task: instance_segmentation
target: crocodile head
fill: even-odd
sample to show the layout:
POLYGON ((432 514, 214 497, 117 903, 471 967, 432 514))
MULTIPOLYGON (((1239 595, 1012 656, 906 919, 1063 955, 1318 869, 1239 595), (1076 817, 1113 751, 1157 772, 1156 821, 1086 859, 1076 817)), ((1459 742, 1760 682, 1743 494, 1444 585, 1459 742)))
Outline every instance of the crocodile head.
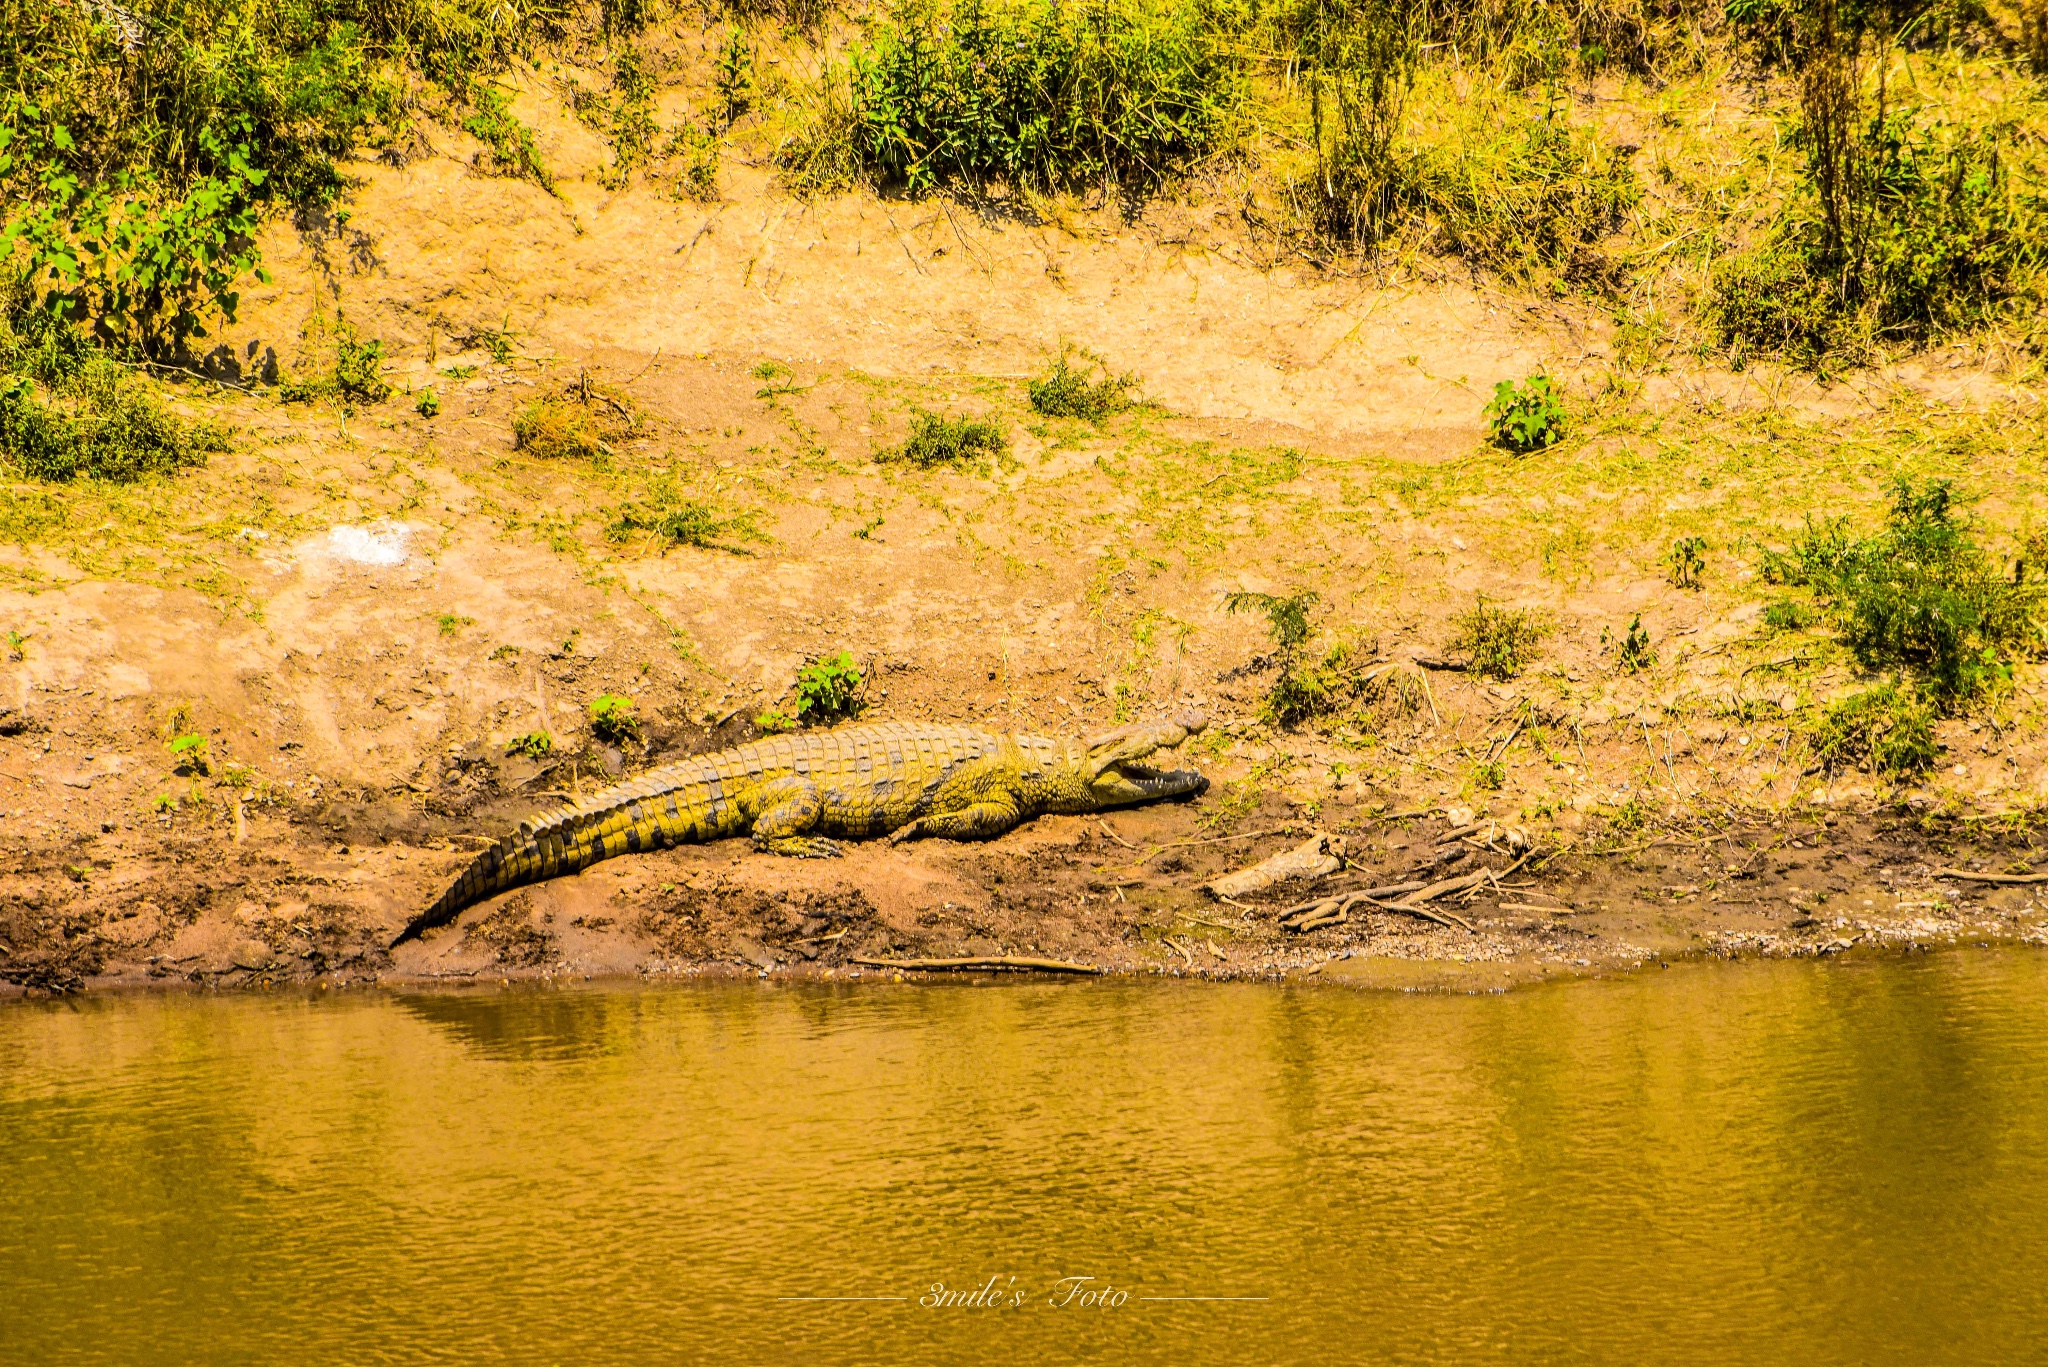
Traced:
POLYGON ((1159 750, 1176 746, 1205 727, 1207 718, 1198 711, 1189 711, 1163 721, 1129 726, 1088 739, 1086 754, 1078 759, 1074 772, 1079 791, 1070 794, 1071 811, 1101 810, 1202 793, 1207 787, 1206 777, 1192 770, 1161 770, 1139 761, 1159 750))

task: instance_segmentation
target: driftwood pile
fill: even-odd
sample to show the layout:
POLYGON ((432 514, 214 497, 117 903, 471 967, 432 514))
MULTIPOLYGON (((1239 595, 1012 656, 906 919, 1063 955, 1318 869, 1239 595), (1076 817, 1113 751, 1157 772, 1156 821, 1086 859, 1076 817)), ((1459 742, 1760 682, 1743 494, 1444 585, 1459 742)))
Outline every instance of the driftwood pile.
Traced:
POLYGON ((1450 910, 1429 904, 1461 895, 1468 898, 1489 885, 1498 888, 1500 880, 1519 870, 1534 852, 1525 832, 1490 822, 1469 823, 1446 833, 1442 845, 1461 841, 1478 848, 1517 855, 1505 869, 1485 868, 1451 878, 1413 881, 1343 892, 1299 903, 1282 910, 1278 922, 1283 930, 1301 934, 1346 922, 1353 911, 1362 908, 1411 916, 1477 934, 1470 922, 1450 910))

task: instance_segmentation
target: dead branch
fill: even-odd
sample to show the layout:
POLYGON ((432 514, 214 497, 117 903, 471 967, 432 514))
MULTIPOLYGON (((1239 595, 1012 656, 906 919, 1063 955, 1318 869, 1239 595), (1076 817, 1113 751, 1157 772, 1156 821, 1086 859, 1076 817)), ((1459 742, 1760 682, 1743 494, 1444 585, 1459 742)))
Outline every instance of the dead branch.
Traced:
POLYGON ((1099 975, 1105 971, 1099 966, 1065 961, 1014 956, 1001 955, 961 958, 884 959, 853 956, 849 962, 859 965, 922 971, 941 971, 1012 970, 1099 975))

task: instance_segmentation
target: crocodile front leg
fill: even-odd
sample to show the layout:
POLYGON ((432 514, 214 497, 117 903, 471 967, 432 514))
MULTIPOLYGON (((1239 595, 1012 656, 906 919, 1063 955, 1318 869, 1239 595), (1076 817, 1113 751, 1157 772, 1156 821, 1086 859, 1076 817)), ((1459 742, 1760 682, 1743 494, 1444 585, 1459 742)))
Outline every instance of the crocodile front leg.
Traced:
POLYGON ((758 797, 761 809, 753 821, 752 838, 756 848, 762 851, 791 857, 814 858, 836 857, 842 853, 840 845, 828 838, 810 834, 816 827, 823 809, 822 795, 815 782, 808 778, 792 776, 780 779, 763 786, 758 797))
POLYGON ((890 835, 887 840, 893 845, 917 836, 922 836, 961 840, 994 838, 1015 827, 1022 819, 1021 809, 1014 795, 1003 796, 973 803, 956 811, 936 813, 915 820, 890 835))

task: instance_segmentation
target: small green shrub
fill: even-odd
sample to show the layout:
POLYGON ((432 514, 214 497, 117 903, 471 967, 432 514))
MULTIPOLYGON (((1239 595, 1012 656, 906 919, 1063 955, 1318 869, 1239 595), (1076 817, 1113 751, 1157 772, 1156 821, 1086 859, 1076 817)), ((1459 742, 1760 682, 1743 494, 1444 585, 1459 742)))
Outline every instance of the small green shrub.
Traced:
POLYGON ((1678 539, 1666 555, 1665 561, 1670 581, 1675 587, 1700 589, 1705 566, 1704 553, 1707 541, 1697 535, 1678 539))
POLYGON ((638 737, 641 724, 635 712, 635 705, 630 698, 610 694, 601 696, 589 703, 590 730, 601 740, 615 745, 638 737))
MULTIPOLYGON (((1653 667, 1658 660, 1649 636, 1641 624, 1639 613, 1632 618, 1622 638, 1616 643, 1617 665, 1625 673, 1633 675, 1653 667)), ((1602 644, 1610 643, 1611 638, 1607 630, 1603 629, 1602 644)))
POLYGON ((1482 594, 1477 596, 1473 609, 1452 618, 1455 631, 1448 648, 1454 653, 1466 655, 1472 674, 1505 682, 1518 676, 1534 657, 1536 648, 1548 631, 1548 625, 1532 610, 1503 608, 1490 605, 1482 594))
POLYGON ((517 737, 509 742, 505 752, 507 756, 518 755, 537 762, 552 753, 554 743, 552 735, 545 731, 534 731, 517 737))
POLYGON ((1267 619, 1268 629, 1277 651, 1284 655, 1296 653, 1305 645, 1311 634, 1310 612, 1320 603, 1320 595, 1312 591, 1303 591, 1284 597, 1258 592, 1241 591, 1228 594, 1224 601, 1225 612, 1232 615, 1258 613, 1267 619))
POLYGON ((1865 668, 1914 670, 1929 703, 1948 712, 2010 679, 2013 658, 2038 651, 2043 643, 2042 610, 2048 602, 2048 585, 2003 572, 1981 548, 1948 480, 1897 481, 1884 527, 1868 539, 1853 539, 1842 524, 1809 525, 1809 536, 1796 541, 1790 553, 1766 558, 1765 573, 1784 582, 1810 586, 1827 606, 1842 639, 1865 668))
POLYGON ((436 619, 440 634, 444 636, 455 636, 464 628, 474 624, 475 619, 465 615, 453 613, 442 613, 436 619))
POLYGON ((1320 598, 1314 591, 1302 591, 1284 597, 1255 592, 1232 592, 1223 602, 1228 614, 1256 613, 1265 617, 1278 672, 1262 707, 1264 719, 1276 726, 1293 727, 1319 718, 1332 716, 1387 695, 1390 687, 1377 656, 1377 642, 1357 639, 1343 631, 1319 657, 1306 649, 1312 633, 1310 615, 1320 598))
POLYGON ((808 662, 799 669, 795 682, 793 715, 798 721, 807 723, 854 716, 861 710, 865 684, 864 672, 849 652, 843 650, 835 655, 808 662))
POLYGON ((1027 381, 1028 399, 1033 410, 1045 416, 1075 418, 1100 423, 1132 406, 1131 394, 1139 382, 1134 373, 1110 374, 1105 363, 1080 349, 1062 346, 1046 376, 1027 381))
POLYGON ((665 553, 678 545, 720 550, 737 555, 751 554, 741 546, 728 544, 731 540, 765 543, 771 539, 757 527, 758 515, 750 510, 728 517, 720 517, 712 507, 692 499, 673 503, 661 500, 650 504, 629 503, 622 505, 604 531, 608 542, 624 545, 640 535, 652 537, 665 553))
POLYGON ((285 403, 312 402, 322 399, 338 399, 345 405, 382 403, 393 392, 381 375, 383 348, 380 340, 364 341, 352 324, 338 315, 333 328, 334 358, 331 368, 308 380, 288 381, 279 387, 279 398, 285 403))
POLYGON ((147 380, 107 356, 93 353, 74 369, 46 369, 53 383, 41 387, 26 374, 0 372, 0 458, 22 477, 59 483, 88 478, 127 483, 205 464, 209 454, 228 450, 226 433, 214 424, 185 422, 164 409, 147 380))
POLYGON ((510 94, 495 86, 486 85, 479 88, 475 96, 475 113, 463 123, 464 129, 486 144, 486 151, 478 156, 477 168, 487 174, 528 180, 551 195, 559 195, 555 181, 535 146, 533 132, 510 111, 510 94))
POLYGON ((734 27, 728 33, 714 61, 713 86, 717 96, 720 115, 728 127, 749 111, 754 91, 755 53, 751 42, 744 28, 734 27))
POLYGON ((1474 787, 1491 791, 1497 791, 1503 788, 1506 780, 1506 767, 1501 761, 1486 761, 1474 766, 1471 772, 1471 780, 1474 787))
POLYGON ((665 155, 680 164, 671 181, 671 192, 680 198, 709 203, 718 200, 718 177, 720 162, 720 147, 716 134, 694 121, 686 119, 671 131, 665 155))
POLYGON ((776 708, 770 708, 757 715, 755 721, 756 727, 767 732, 784 732, 797 729, 800 724, 796 719, 776 708))
POLYGON ((421 416, 429 418, 437 417, 441 410, 441 403, 435 390, 430 387, 422 390, 415 405, 416 410, 421 416))
POLYGON ((1813 624, 1816 619, 1813 610, 1804 604, 1792 599, 1777 599, 1766 605, 1762 618, 1764 626, 1769 630, 1781 632, 1801 630, 1813 624))
POLYGON ((544 460, 577 459, 596 462, 607 460, 616 453, 611 443, 631 435, 635 426, 631 419, 600 402, 585 402, 572 391, 568 395, 530 400, 515 411, 512 421, 515 448, 544 460))
POLYGON ((634 47, 629 44, 622 47, 613 58, 612 100, 605 107, 605 125, 613 151, 613 162, 600 173, 600 182, 610 188, 623 188, 634 171, 647 163, 660 130, 654 111, 654 80, 634 47))
POLYGON ((921 410, 914 412, 911 431, 904 443, 878 453, 877 459, 885 462, 900 461, 928 469, 942 465, 956 468, 971 467, 987 474, 992 460, 1000 460, 1008 455, 1009 439, 1001 424, 991 419, 953 418, 921 410))
POLYGON ((1537 374, 1521 386, 1505 379, 1496 385, 1493 398, 1483 410, 1490 440, 1509 451, 1527 453, 1544 449, 1563 439, 1567 427, 1568 417, 1560 391, 1549 377, 1537 374))
POLYGON ((210 772, 209 741, 207 737, 195 732, 186 732, 175 736, 166 744, 174 759, 174 767, 178 773, 202 777, 210 772))
POLYGON ((1907 777, 1932 768, 1939 750, 1933 733, 1936 711, 1909 690, 1891 682, 1844 697, 1828 706, 1808 737, 1817 761, 1829 770, 1865 765, 1886 776, 1907 777))
POLYGON ((1081 6, 1043 0, 998 3, 958 0, 951 5, 906 4, 875 24, 869 41, 852 52, 850 130, 857 159, 873 176, 920 193, 945 184, 1038 191, 1084 188, 1107 182, 1150 188, 1225 143, 1245 93, 1245 63, 1234 48, 1230 16, 1212 4, 1117 0, 1081 6))

